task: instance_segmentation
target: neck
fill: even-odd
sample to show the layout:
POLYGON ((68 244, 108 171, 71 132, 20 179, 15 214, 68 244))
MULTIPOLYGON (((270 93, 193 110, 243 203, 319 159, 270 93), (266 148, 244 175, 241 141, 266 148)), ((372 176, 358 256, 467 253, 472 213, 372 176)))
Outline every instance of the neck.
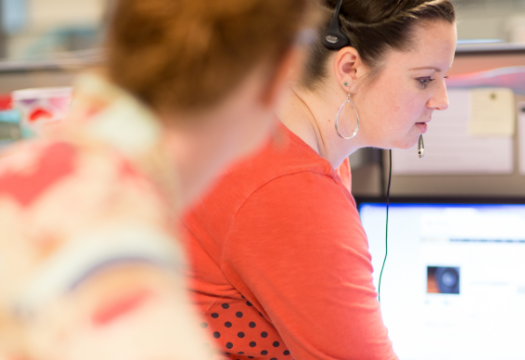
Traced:
POLYGON ((329 90, 325 96, 305 90, 295 88, 288 93, 277 113, 278 117, 287 128, 300 138, 322 157, 329 161, 334 169, 338 168, 345 159, 352 153, 358 149, 357 143, 354 139, 350 140, 346 140, 339 137, 336 131, 334 122, 337 112, 343 101, 333 100, 340 98, 341 94, 329 94, 329 90))
POLYGON ((214 139, 210 135, 221 131, 212 126, 222 121, 222 114, 217 114, 217 118, 211 118, 208 113, 194 114, 174 113, 167 115, 161 116, 164 126, 163 146, 166 150, 179 179, 178 183, 181 208, 188 206, 207 188, 208 184, 220 170, 216 167, 222 165, 222 158, 212 151, 214 146, 218 148, 221 144, 217 144, 217 139, 221 134, 214 139))

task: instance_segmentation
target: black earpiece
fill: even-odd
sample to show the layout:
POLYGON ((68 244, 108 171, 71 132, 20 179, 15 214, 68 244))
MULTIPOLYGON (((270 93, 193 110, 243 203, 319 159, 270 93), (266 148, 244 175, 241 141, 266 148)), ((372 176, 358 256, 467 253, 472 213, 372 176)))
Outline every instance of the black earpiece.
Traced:
POLYGON ((341 31, 339 17, 340 11, 342 4, 343 0, 338 0, 336 4, 335 11, 328 28, 321 35, 321 41, 324 46, 328 49, 333 50, 339 50, 346 46, 350 46, 350 41, 348 37, 341 31))

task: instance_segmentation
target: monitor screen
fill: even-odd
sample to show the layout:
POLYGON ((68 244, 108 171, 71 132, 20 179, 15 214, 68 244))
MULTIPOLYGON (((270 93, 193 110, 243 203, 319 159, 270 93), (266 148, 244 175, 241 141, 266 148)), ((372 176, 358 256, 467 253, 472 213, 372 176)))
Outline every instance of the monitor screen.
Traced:
MULTIPOLYGON (((390 206, 389 222, 388 253, 381 286, 381 305, 383 317, 396 352, 401 360, 460 360, 471 359, 504 360, 525 359, 525 205, 451 203, 447 204, 429 204, 395 203, 390 206)), ((374 272, 374 282, 377 289, 381 267, 385 253, 385 205, 376 203, 361 203, 360 208, 361 219, 368 237, 374 272)))

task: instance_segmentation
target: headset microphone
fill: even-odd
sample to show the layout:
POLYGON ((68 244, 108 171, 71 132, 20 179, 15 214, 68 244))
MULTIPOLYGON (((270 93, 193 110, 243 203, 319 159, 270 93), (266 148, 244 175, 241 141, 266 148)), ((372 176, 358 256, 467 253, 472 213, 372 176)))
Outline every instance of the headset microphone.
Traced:
POLYGON ((424 145, 423 138, 422 134, 420 134, 418 142, 418 155, 420 159, 424 157, 424 145))
POLYGON ((331 20, 329 26, 321 35, 321 41, 324 46, 328 49, 333 50, 339 50, 346 46, 350 46, 350 41, 348 37, 341 31, 340 26, 339 15, 343 0, 338 0, 336 4, 335 11, 331 20))

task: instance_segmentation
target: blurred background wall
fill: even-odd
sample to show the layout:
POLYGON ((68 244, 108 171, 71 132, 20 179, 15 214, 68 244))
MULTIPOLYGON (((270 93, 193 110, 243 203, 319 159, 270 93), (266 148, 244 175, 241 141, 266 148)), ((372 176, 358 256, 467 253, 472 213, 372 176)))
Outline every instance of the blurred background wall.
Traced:
POLYGON ((77 0, 73 1, 63 0, 0 0, 2 7, 2 19, 4 38, 3 54, 5 59, 14 60, 20 60, 33 59, 38 60, 47 59, 59 56, 66 52, 91 49, 99 46, 102 33, 101 23, 104 18, 106 0, 77 0))
MULTIPOLYGON (((1 7, 2 37, 0 52, 0 58, 12 60, 54 58, 65 52, 85 50, 99 46, 103 33, 102 24, 105 18, 108 0, 0 0, 1 7)), ((525 0, 454 0, 458 13, 458 31, 460 43, 488 41, 504 43, 525 43, 525 0)))
POLYGON ((504 42, 518 42, 525 43, 525 1, 521 0, 456 0, 455 2, 459 14, 458 33, 460 40, 466 40, 487 39, 504 42))
MULTIPOLYGON (((115 0, 0 0, 0 97, 14 90, 33 87, 70 86, 77 72, 90 65, 100 63, 103 57, 101 49, 104 35, 104 25, 107 20, 108 8, 115 0)), ((454 0, 458 16, 458 52, 450 75, 514 66, 525 66, 525 0, 454 0)), ((420 196, 427 194, 439 195, 518 194, 525 197, 525 177, 517 173, 510 175, 470 177, 457 175, 409 176, 394 176, 393 194, 420 196)), ((367 149, 354 154, 351 159, 353 171, 353 191, 356 196, 383 196, 385 187, 385 156, 381 151, 367 149)))

